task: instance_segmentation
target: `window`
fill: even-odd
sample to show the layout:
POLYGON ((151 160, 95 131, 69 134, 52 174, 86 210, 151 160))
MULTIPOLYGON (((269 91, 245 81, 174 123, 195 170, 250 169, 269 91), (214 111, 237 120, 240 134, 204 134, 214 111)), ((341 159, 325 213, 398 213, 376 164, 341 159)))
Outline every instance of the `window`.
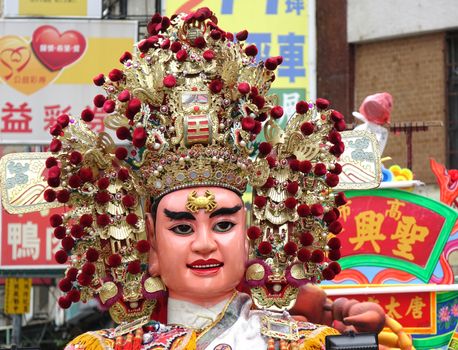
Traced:
POLYGON ((447 70, 447 89, 448 111, 448 142, 447 147, 448 161, 447 165, 449 169, 458 169, 458 32, 452 32, 447 34, 447 47, 448 51, 447 70))

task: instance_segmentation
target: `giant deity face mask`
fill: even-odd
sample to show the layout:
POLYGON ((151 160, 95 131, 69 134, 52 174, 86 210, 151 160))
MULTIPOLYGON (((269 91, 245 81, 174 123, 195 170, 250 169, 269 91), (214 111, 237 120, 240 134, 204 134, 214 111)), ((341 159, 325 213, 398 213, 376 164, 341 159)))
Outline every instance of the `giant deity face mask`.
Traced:
MULTIPOLYGON (((201 187, 179 190, 163 197, 159 203, 156 215, 155 232, 149 232, 152 245, 149 261, 149 268, 151 275, 160 275, 169 290, 169 296, 177 299, 184 300, 204 305, 210 305, 218 302, 231 295, 243 277, 248 251, 248 244, 245 233, 245 211, 241 198, 232 191, 222 188, 201 187), (207 202, 207 206, 203 205, 199 206, 203 202, 207 202)), ((149 216, 149 229, 153 227, 152 218, 149 216)))

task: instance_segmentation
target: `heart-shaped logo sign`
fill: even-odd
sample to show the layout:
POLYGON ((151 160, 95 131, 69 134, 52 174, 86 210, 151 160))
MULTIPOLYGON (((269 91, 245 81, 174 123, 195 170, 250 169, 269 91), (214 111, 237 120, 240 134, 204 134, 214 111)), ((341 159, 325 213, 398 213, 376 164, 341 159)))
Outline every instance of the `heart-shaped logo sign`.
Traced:
POLYGON ((86 48, 86 40, 82 34, 73 30, 67 31, 61 34, 55 27, 48 25, 37 28, 34 32, 32 38, 32 48, 37 58, 51 71, 57 71, 73 63, 81 57, 86 48))

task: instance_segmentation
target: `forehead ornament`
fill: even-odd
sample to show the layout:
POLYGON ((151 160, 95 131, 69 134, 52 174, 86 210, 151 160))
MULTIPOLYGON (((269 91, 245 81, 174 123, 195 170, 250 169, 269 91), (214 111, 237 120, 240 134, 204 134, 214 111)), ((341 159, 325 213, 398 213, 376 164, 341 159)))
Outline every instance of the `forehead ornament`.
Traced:
POLYGON ((213 211, 217 206, 217 204, 215 200, 215 196, 210 190, 206 190, 204 196, 197 196, 197 191, 193 190, 193 191, 189 193, 187 200, 186 207, 187 211, 196 212, 200 209, 204 209, 208 213, 213 211))

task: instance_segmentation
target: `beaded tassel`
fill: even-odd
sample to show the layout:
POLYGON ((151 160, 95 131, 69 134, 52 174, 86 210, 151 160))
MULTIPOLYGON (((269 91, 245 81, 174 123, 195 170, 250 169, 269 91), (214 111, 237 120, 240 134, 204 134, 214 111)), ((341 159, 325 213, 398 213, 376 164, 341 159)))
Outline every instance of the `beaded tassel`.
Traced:
POLYGON ((275 340, 273 338, 269 338, 267 344, 268 344, 267 349, 268 350, 275 350, 275 340))
POLYGON ((133 334, 129 333, 126 338, 126 341, 124 345, 123 350, 132 350, 133 340, 133 334))
POLYGON ((132 350, 140 350, 141 348, 143 336, 143 332, 144 333, 142 328, 140 328, 136 330, 135 335, 132 346, 132 350))
POLYGON ((119 336, 116 338, 114 350, 123 350, 124 340, 122 336, 119 336))

